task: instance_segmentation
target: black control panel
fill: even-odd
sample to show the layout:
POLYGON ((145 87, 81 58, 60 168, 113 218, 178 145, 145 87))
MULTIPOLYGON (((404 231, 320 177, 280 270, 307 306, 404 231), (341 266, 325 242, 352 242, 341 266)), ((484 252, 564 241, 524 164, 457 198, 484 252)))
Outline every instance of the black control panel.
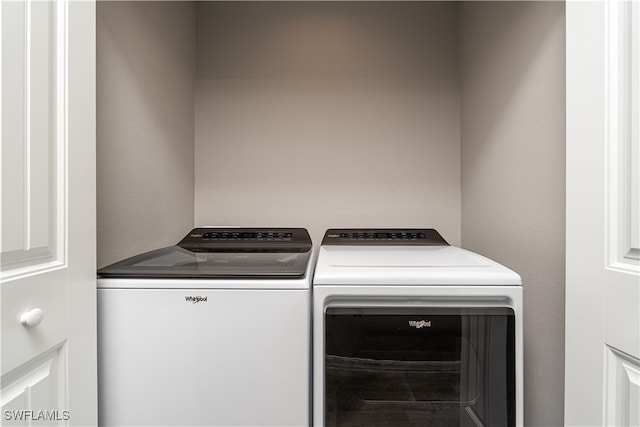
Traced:
POLYGON ((195 228, 177 244, 183 248, 195 252, 306 252, 311 249, 312 243, 308 231, 303 228, 290 228, 284 229, 276 228, 195 228))
POLYGON ((218 241, 227 240, 259 240, 263 241, 276 240, 282 241, 283 240, 291 240, 293 236, 293 232, 279 232, 275 231, 253 232, 244 232, 235 231, 231 232, 227 231, 217 231, 213 232, 206 232, 202 234, 202 238, 204 241, 209 240, 220 240, 218 241))
POLYGON ((327 229, 321 245, 375 246, 448 246, 448 244, 440 234, 434 229, 410 229, 327 229))

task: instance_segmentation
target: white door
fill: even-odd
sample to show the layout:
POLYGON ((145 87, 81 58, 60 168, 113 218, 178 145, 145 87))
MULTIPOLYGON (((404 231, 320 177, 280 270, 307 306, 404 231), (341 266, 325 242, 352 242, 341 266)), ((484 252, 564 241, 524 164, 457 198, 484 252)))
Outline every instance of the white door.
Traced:
POLYGON ((1 338, 1 425, 95 425, 97 420, 96 375, 95 202, 95 3, 84 0, 4 0, 0 3, 1 35, 1 189, 1 338))
POLYGON ((565 422, 567 426, 583 425, 638 426, 640 422, 640 155, 639 147, 640 101, 640 5, 638 1, 611 1, 592 2, 568 1, 566 8, 567 30, 567 218, 566 349, 565 422))

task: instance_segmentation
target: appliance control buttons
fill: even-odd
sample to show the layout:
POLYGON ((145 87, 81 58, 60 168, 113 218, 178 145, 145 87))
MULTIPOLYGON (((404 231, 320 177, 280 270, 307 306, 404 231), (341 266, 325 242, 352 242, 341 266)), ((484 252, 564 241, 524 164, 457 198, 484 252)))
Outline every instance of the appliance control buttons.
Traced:
POLYGON ((213 232, 206 232, 202 234, 202 239, 217 240, 278 240, 291 239, 293 234, 290 232, 243 232, 221 231, 215 231, 213 232))

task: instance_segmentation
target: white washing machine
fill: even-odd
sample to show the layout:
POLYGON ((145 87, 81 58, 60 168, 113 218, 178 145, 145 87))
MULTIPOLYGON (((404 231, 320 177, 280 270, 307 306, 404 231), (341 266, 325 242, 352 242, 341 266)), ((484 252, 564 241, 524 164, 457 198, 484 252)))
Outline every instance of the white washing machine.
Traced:
POLYGON ((99 424, 103 426, 304 426, 310 423, 310 316, 311 240, 306 229, 244 229, 200 228, 192 231, 177 245, 136 256, 100 270, 98 284, 99 424))
POLYGON ((416 426, 445 427, 466 426, 523 426, 522 288, 520 276, 502 265, 475 253, 451 246, 433 229, 331 229, 326 232, 319 253, 313 283, 313 422, 315 426, 416 426))

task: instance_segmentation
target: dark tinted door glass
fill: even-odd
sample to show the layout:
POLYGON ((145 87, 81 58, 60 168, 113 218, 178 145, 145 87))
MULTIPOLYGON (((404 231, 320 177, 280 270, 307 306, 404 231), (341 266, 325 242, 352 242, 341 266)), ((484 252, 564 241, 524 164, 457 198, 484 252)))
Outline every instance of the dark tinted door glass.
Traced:
POLYGON ((328 308, 325 319, 325 422, 327 426, 429 426, 433 427, 478 426, 515 426, 515 324, 513 310, 504 308, 490 309, 414 309, 410 310, 371 308, 328 308))

